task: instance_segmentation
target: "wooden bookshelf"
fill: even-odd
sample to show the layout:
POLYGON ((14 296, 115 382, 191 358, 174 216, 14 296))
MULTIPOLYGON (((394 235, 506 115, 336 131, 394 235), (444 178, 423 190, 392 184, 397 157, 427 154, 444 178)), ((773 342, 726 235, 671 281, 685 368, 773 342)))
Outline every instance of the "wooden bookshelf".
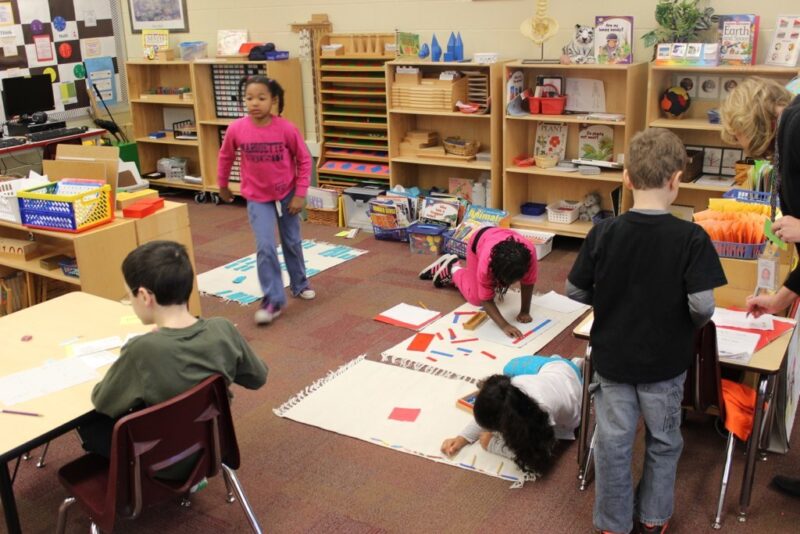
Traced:
POLYGON ((503 62, 488 65, 466 62, 435 62, 416 60, 398 59, 387 64, 387 99, 389 103, 389 154, 391 162, 391 185, 416 186, 427 189, 433 187, 447 191, 450 177, 466 178, 475 181, 484 178, 491 178, 491 190, 487 189, 487 204, 492 207, 502 207, 502 121, 503 107, 500 103, 503 83, 503 62), (472 73, 485 80, 490 108, 484 113, 463 113, 455 109, 423 107, 411 107, 406 100, 394 102, 392 93, 398 68, 405 66, 418 68, 423 78, 437 78, 442 71, 454 70, 464 73, 472 73), (400 145, 409 131, 437 131, 440 143, 447 137, 455 136, 481 142, 480 152, 489 152, 489 160, 426 157, 401 153, 400 145))
MULTIPOLYGON (((563 200, 581 201, 588 193, 596 192, 600 195, 602 209, 611 211, 611 193, 622 186, 622 171, 602 169, 600 175, 583 175, 577 172, 565 172, 552 168, 514 166, 513 160, 520 155, 532 156, 538 125, 542 123, 562 123, 568 126, 566 160, 579 157, 579 132, 582 125, 601 124, 614 128, 614 155, 626 154, 631 137, 645 126, 644 100, 647 84, 647 65, 642 63, 626 65, 538 65, 515 62, 505 65, 504 80, 517 70, 523 73, 526 87, 535 87, 537 75, 545 75, 602 80, 604 87, 606 112, 624 114, 623 121, 589 120, 579 115, 545 115, 505 116, 503 120, 503 208, 513 216, 520 214, 521 205, 527 202, 550 204, 563 200)), ((512 221, 512 226, 574 237, 585 237, 593 224, 578 220, 570 224, 550 223, 544 214, 543 220, 527 222, 512 221)), ((622 210, 627 209, 631 198, 623 194, 622 210)))

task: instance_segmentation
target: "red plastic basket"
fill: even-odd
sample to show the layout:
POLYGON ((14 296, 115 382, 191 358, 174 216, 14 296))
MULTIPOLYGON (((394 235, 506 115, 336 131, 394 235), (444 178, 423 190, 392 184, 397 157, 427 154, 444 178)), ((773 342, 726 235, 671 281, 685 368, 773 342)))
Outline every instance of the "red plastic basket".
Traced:
MULTIPOLYGON (((567 99, 566 95, 561 95, 557 96, 541 97, 541 114, 546 115, 560 115, 564 113, 567 99)), ((559 92, 557 87, 551 84, 546 84, 542 87, 548 87, 553 89, 558 94, 559 92)))

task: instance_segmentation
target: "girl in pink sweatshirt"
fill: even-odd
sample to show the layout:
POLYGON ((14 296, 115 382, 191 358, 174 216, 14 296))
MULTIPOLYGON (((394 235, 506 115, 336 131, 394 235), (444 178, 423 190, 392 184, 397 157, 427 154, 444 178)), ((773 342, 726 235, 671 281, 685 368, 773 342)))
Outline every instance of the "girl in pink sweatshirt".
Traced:
POLYGON ((269 324, 280 314, 286 303, 275 235, 277 229, 281 239, 283 257, 290 280, 290 288, 295 298, 312 299, 316 296, 308 282, 305 269, 300 228, 300 213, 304 206, 311 173, 311 157, 300 132, 293 124, 280 116, 284 106, 284 91, 276 81, 262 76, 252 76, 241 80, 240 87, 248 115, 232 122, 228 128, 219 154, 218 167, 218 182, 221 197, 226 203, 234 200, 229 185, 229 176, 236 154, 236 149, 240 151, 241 195, 246 199, 249 220, 256 239, 258 277, 264 296, 255 316, 256 324, 269 324), (272 108, 277 105, 278 115, 272 115, 272 108))

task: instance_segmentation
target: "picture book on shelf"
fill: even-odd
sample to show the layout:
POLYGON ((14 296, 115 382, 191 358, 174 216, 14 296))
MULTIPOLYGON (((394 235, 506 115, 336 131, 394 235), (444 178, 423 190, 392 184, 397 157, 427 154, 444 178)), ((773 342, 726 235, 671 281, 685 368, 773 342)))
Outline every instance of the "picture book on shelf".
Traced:
POLYGON ((579 136, 579 150, 580 158, 585 159, 608 161, 612 161, 613 157, 614 141, 614 131, 611 126, 603 125, 589 125, 580 127, 579 136))
POLYGON ((444 224, 451 228, 455 227, 458 223, 459 217, 458 217, 461 204, 457 199, 426 197, 423 202, 420 212, 420 221, 425 223, 444 224))
POLYGON ((372 224, 377 227, 386 230, 408 227, 411 223, 410 208, 408 201, 402 198, 379 197, 369 201, 370 211, 369 211, 372 224))
POLYGON ((720 65, 750 65, 755 64, 759 29, 759 16, 748 14, 734 14, 732 15, 719 15, 719 48, 720 65))
POLYGON ((450 195, 460 198, 472 203, 473 199, 473 180, 464 178, 450 177, 448 183, 448 190, 450 195))
POLYGON ((800 49, 800 15, 779 15, 776 22, 774 36, 766 55, 765 64, 769 65, 793 67, 797 65, 800 49))
POLYGON ((633 62, 633 16, 596 16, 595 21, 595 56, 598 64, 629 64, 633 62))
POLYGON ((534 156, 540 155, 557 156, 559 160, 565 160, 565 154, 567 141, 568 125, 561 123, 545 123, 543 122, 538 124, 533 150, 534 156))

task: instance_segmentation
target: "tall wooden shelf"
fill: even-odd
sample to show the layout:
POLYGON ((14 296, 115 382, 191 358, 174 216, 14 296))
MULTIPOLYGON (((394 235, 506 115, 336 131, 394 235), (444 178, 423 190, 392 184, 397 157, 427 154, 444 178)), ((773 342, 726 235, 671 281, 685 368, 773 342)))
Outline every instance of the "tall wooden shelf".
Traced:
MULTIPOLYGON (((217 203, 217 163, 220 144, 220 130, 235 119, 231 117, 217 118, 211 71, 213 65, 234 65, 263 67, 269 77, 278 81, 285 90, 285 106, 283 116, 295 124, 304 133, 304 114, 302 100, 302 84, 299 60, 250 62, 244 59, 212 59, 193 62, 179 61, 159 61, 139 60, 126 62, 134 136, 137 142, 141 172, 155 172, 158 159, 166 157, 181 157, 187 159, 187 174, 202 177, 202 183, 196 184, 170 179, 151 180, 152 185, 197 191, 196 200, 203 203, 211 192, 211 198, 217 203), (164 124, 164 108, 190 108, 195 118, 198 140, 176 140, 170 131, 165 138, 149 139, 149 133, 171 128, 171 124, 164 124), (190 87, 192 92, 192 98, 182 100, 170 95, 150 95, 145 93, 158 87, 190 87)), ((238 193, 238 184, 232 184, 233 193, 238 193)))
MULTIPOLYGON (((679 119, 665 118, 659 107, 660 97, 665 90, 674 84, 676 75, 683 74, 694 76, 735 77, 741 78, 755 76, 775 79, 784 83, 798 75, 798 68, 759 65, 749 66, 720 66, 714 67, 670 66, 650 64, 647 94, 647 126, 671 129, 688 146, 715 146, 737 148, 722 141, 720 134, 722 129, 721 125, 708 123, 707 113, 710 109, 720 107, 720 101, 716 99, 712 100, 693 99, 686 115, 679 119)), ((707 208, 709 198, 720 197, 730 187, 697 184, 690 182, 681 184, 681 188, 675 204, 692 206, 696 212, 707 208)))
POLYGON ((483 175, 491 178, 492 190, 487 192, 487 204, 500 208, 502 201, 502 140, 501 127, 503 111, 500 98, 503 82, 503 62, 489 65, 466 62, 438 62, 398 59, 387 64, 387 83, 386 87, 389 122, 389 153, 391 164, 391 185, 414 186, 425 188, 437 187, 447 191, 449 177, 456 177, 477 180, 483 175), (402 66, 418 67, 423 77, 437 76, 444 71, 474 72, 486 76, 489 103, 493 104, 485 114, 466 114, 458 111, 427 109, 401 106, 399 102, 392 102, 392 92, 397 68, 402 66), (464 139, 476 140, 481 143, 480 152, 488 151, 492 155, 488 161, 410 156, 400 154, 400 145, 407 133, 416 130, 434 131, 438 133, 440 141, 451 136, 458 136, 464 139))
POLYGON ((385 62, 395 57, 385 53, 385 45, 395 43, 395 35, 390 33, 380 34, 328 34, 320 38, 318 46, 341 44, 341 55, 330 55, 321 49, 318 55, 317 74, 321 148, 318 163, 318 183, 340 189, 356 185, 376 185, 386 188, 389 184, 388 166, 389 162, 387 125, 388 121, 386 98, 385 62))
MULTIPOLYGON (((565 172, 554 169, 516 166, 513 161, 518 155, 532 155, 538 125, 543 122, 564 123, 568 126, 566 159, 578 158, 579 154, 579 131, 582 124, 599 124, 611 126, 614 131, 614 154, 624 154, 633 135, 645 126, 645 117, 643 101, 647 86, 647 65, 643 63, 627 65, 570 65, 526 64, 515 62, 504 65, 505 79, 516 71, 523 71, 526 87, 535 87, 537 75, 561 76, 565 78, 587 78, 601 80, 604 85, 606 112, 624 114, 624 121, 589 120, 570 115, 528 115, 520 117, 505 115, 503 122, 503 208, 513 216, 520 214, 521 205, 527 202, 551 204, 563 200, 582 200, 587 193, 596 192, 600 194, 602 210, 612 210, 610 193, 622 185, 622 172, 618 170, 602 170, 600 175, 582 175, 576 172, 565 172)), ((576 221, 571 224, 549 223, 546 218, 540 221, 524 222, 513 221, 512 226, 575 237, 585 237, 591 228, 591 222, 576 221)), ((622 210, 626 209, 631 199, 623 194, 622 210)))

